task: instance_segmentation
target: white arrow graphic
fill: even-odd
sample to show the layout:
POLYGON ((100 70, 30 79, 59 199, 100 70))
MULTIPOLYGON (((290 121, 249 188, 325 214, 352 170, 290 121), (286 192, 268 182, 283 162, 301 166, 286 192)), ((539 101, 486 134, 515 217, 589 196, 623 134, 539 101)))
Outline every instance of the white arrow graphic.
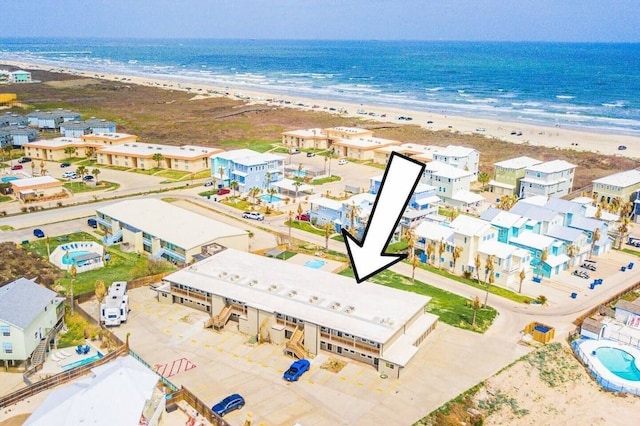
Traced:
POLYGON ((358 241, 343 228, 342 231, 349 257, 354 271, 355 279, 359 283, 384 270, 407 257, 407 255, 385 254, 385 250, 419 181, 425 167, 422 163, 400 154, 393 152, 391 156, 384 175, 366 227, 361 242, 358 241))

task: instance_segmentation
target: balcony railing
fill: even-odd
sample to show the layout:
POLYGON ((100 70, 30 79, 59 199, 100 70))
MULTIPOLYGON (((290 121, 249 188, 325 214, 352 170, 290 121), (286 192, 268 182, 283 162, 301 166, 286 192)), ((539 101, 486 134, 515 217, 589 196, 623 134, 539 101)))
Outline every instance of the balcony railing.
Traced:
POLYGON ((327 333, 328 332, 320 332, 321 340, 327 343, 333 343, 338 344, 344 347, 351 348, 357 348, 361 352, 368 353, 376 356, 380 356, 380 349, 364 343, 327 333))
POLYGON ((175 287, 171 287, 171 293, 174 295, 185 297, 192 299, 196 299, 205 302, 210 302, 210 298, 209 297, 205 295, 200 293, 192 292, 175 287))

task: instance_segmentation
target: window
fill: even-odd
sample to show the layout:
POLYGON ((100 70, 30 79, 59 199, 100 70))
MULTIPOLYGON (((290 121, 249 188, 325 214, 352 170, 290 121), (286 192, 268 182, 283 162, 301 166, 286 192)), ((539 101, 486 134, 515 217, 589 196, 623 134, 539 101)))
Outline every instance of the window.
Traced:
POLYGON ((385 362, 385 366, 390 369, 394 369, 395 368, 394 364, 388 363, 390 362, 385 362))
POLYGON ((9 354, 13 353, 12 343, 6 342, 4 342, 3 345, 3 349, 4 353, 9 354))
POLYGON ((0 326, 0 333, 2 333, 2 336, 10 336, 10 327, 8 326, 0 326))

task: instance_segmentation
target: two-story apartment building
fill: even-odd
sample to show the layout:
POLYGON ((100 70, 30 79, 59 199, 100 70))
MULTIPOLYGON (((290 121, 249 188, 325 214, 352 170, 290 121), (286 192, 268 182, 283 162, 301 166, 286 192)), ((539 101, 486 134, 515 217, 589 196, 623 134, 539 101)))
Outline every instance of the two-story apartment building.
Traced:
POLYGON ((60 132, 64 137, 75 138, 79 137, 83 135, 91 133, 91 127, 83 121, 68 121, 60 124, 59 128, 60 132))
POLYGON ((157 199, 149 198, 136 200, 127 200, 96 209, 96 218, 99 227, 105 234, 103 241, 108 245, 121 240, 124 246, 135 252, 165 259, 178 264, 190 264, 201 255, 206 254, 210 247, 219 246, 235 248, 241 250, 248 250, 249 237, 246 231, 172 205, 157 199))
POLYGON ((21 278, 0 287, 0 358, 6 367, 30 360, 37 347, 42 346, 43 351, 47 347, 50 334, 63 319, 64 313, 63 298, 58 297, 56 293, 26 278, 21 278))
POLYGON ((313 128, 311 129, 305 129, 286 131, 281 134, 282 140, 282 144, 292 149, 311 149, 320 150, 329 148, 329 138, 322 128, 313 128))
POLYGON ((332 353, 371 365, 381 373, 396 379, 419 350, 421 344, 437 324, 437 317, 424 311, 430 298, 366 282, 358 284, 353 279, 306 267, 226 248, 204 260, 165 277, 163 286, 158 289, 160 303, 180 303, 208 313, 212 316, 206 325, 222 330, 229 321, 236 322, 238 331, 275 345, 282 345, 283 353, 302 358, 323 353, 332 353))
POLYGON ((542 161, 525 156, 505 160, 494 164, 494 177, 489 183, 490 191, 495 193, 499 196, 504 195, 513 195, 518 193, 521 179, 525 177, 526 168, 542 163, 542 161))
POLYGON ((86 142, 79 138, 71 137, 60 137, 52 139, 43 139, 24 144, 25 154, 32 159, 40 159, 50 161, 63 161, 71 157, 86 157, 89 151, 98 149, 102 147, 99 143, 86 142))
POLYGON ((119 145, 125 143, 133 143, 138 141, 138 136, 130 134, 122 133, 97 133, 92 133, 79 136, 80 139, 86 143, 95 143, 101 146, 106 146, 119 145))
POLYGON ((387 164, 392 152, 396 152, 425 163, 433 161, 433 155, 446 148, 430 145, 424 145, 413 143, 403 143, 405 144, 387 146, 375 149, 374 152, 373 162, 379 164, 387 164))
POLYGON ((569 194, 573 189, 574 175, 576 166, 563 160, 555 160, 530 166, 525 169, 525 176, 520 181, 519 196, 525 198, 530 196, 541 195, 549 197, 561 197, 569 194))
POLYGON ((238 190, 243 193, 248 192, 251 188, 256 187, 262 190, 267 189, 272 183, 280 181, 284 178, 285 157, 268 153, 261 153, 247 149, 234 150, 216 153, 210 157, 210 163, 212 178, 217 181, 219 185, 229 186, 232 181, 238 183, 238 190))
POLYGON ((210 155, 223 151, 217 148, 190 145, 176 146, 136 142, 134 143, 126 142, 116 145, 102 146, 96 154, 97 161, 99 165, 126 167, 143 170, 147 170, 155 168, 168 169, 194 173, 208 168, 210 155))
POLYGON ((375 150, 379 148, 399 145, 400 141, 374 137, 369 137, 365 138, 338 139, 334 140, 332 147, 334 154, 340 157, 345 157, 360 160, 373 160, 374 156, 375 150))
POLYGON ((88 126, 88 127, 92 133, 116 133, 116 123, 109 121, 105 119, 99 119, 95 117, 90 118, 83 123, 88 126))
POLYGON ((35 141, 38 137, 38 131, 34 129, 24 126, 9 125, 9 126, 0 127, 0 139, 3 146, 7 145, 11 145, 15 147, 23 147, 26 143, 35 141))

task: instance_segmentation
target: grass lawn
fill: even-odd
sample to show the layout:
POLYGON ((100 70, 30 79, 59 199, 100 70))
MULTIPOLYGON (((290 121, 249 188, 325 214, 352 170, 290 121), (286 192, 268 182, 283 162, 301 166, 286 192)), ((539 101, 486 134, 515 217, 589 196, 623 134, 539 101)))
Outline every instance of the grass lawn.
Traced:
POLYGON ((112 166, 101 166, 101 168, 113 170, 123 171, 127 171, 131 169, 130 167, 115 166, 111 165, 112 166))
MULTIPOLYGON (((149 275, 148 266, 148 260, 146 256, 140 256, 135 253, 125 253, 121 251, 118 246, 105 247, 106 252, 110 254, 111 259, 104 268, 85 272, 78 274, 73 278, 67 273, 55 283, 61 285, 67 290, 73 279, 74 294, 77 295, 95 291, 95 282, 102 279, 107 287, 114 281, 127 281, 144 276, 149 275)), ((40 239, 29 242, 24 248, 48 259, 47 239, 40 239)), ((83 232, 68 234, 68 241, 89 241, 100 242, 91 235, 83 232)), ((52 252, 58 245, 67 243, 64 241, 58 241, 56 237, 48 238, 49 244, 49 250, 52 252)), ((163 265, 163 271, 167 271, 175 269, 169 262, 163 265)))
POLYGON ((78 313, 71 314, 70 310, 67 306, 67 311, 65 314, 65 323, 67 327, 67 332, 60 334, 60 339, 58 343, 58 347, 59 349, 77 346, 77 345, 85 343, 85 332, 91 339, 99 334, 99 328, 90 324, 78 313))
MULTIPOLYGON (((497 311, 489 306, 489 307, 477 309, 476 326, 472 326, 473 312, 473 306, 472 301, 463 297, 447 291, 438 288, 417 280, 411 284, 411 279, 396 273, 389 270, 386 270, 372 277, 369 281, 382 285, 431 297, 431 301, 427 305, 427 311, 439 316, 439 320, 452 326, 477 332, 483 333, 490 327, 497 315, 497 311)), ((349 268, 339 274, 349 277, 354 277, 353 270, 349 268)))
POLYGON ((321 229, 314 227, 310 222, 294 220, 290 221, 285 221, 285 225, 288 227, 290 223, 292 228, 298 229, 317 235, 324 237, 325 231, 321 229))
POLYGON ((187 177, 191 175, 191 173, 183 171, 175 170, 163 170, 153 175, 156 176, 162 177, 170 179, 179 180, 180 180, 187 177))
POLYGON ((2 195, 1 197, 0 195, 0 202, 4 202, 11 201, 13 198, 10 196, 6 196, 2 195))
MULTIPOLYGON (((238 197, 229 197, 221 201, 224 204, 242 211, 248 211, 254 205, 247 200, 245 201, 238 197)), ((201 194, 206 194, 211 191, 206 192, 201 194)))
POLYGON ((84 158, 86 159, 78 159, 82 161, 80 161, 74 162, 74 165, 77 166, 84 166, 88 168, 89 169, 93 168, 97 165, 97 161, 88 159, 84 158))
POLYGON ((211 178, 211 170, 209 169, 205 169, 195 173, 194 178, 195 179, 211 178))
POLYGON ((297 254, 296 252, 288 251, 284 251, 284 252, 280 254, 276 257, 273 257, 274 259, 287 260, 296 255, 297 254))
MULTIPOLYGON (((448 271, 429 265, 419 263, 417 267, 470 286, 486 292, 486 287, 483 282, 482 284, 478 283, 476 279, 469 279, 453 274, 448 271)), ((490 288, 489 293, 520 303, 528 304, 535 301, 529 297, 498 286, 492 285, 490 288)))
POLYGON ((99 191, 108 190, 113 190, 117 189, 120 185, 116 183, 105 181, 100 180, 97 185, 87 185, 83 182, 67 182, 63 183, 63 187, 67 189, 73 193, 79 193, 99 191))
POLYGON ((160 168, 142 169, 130 168, 126 168, 127 171, 134 173, 146 175, 154 175, 163 171, 165 171, 165 169, 160 168))
POLYGON ((0 231, 11 231, 15 229, 10 225, 0 225, 0 231))
MULTIPOLYGON (((277 140, 234 140, 232 141, 224 141, 217 143, 223 147, 227 147, 231 149, 247 148, 255 151, 263 153, 272 150, 277 143, 281 142, 277 140)), ((284 153, 288 153, 288 151, 284 149, 284 153)))
POLYGON ((331 176, 315 179, 310 182, 311 185, 321 185, 327 183, 339 181, 341 180, 341 176, 332 175, 331 176))

